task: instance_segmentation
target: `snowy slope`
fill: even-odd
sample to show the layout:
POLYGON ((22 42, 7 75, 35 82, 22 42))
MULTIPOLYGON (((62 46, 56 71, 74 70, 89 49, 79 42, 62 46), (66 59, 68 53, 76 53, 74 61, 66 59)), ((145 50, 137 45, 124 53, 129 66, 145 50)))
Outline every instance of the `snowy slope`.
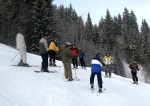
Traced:
MULTIPOLYGON (((49 70, 57 70, 57 73, 36 73, 32 70, 40 70, 40 67, 27 67, 29 68, 24 67, 20 67, 10 66, 13 64, 17 64, 19 59, 18 55, 14 60, 10 62, 10 61, 18 52, 18 51, 10 47, 0 44, 0 100, 0 106, 149 106, 150 104, 149 97, 150 99, 150 85, 144 83, 139 81, 139 85, 132 85, 132 80, 128 78, 124 78, 113 74, 111 78, 103 78, 103 85, 105 89, 103 93, 96 97, 97 87, 97 82, 95 77, 95 89, 94 93, 90 93, 89 79, 90 75, 90 68, 87 68, 87 70, 84 70, 79 67, 77 71, 77 77, 80 78, 80 81, 64 82, 64 70, 61 62, 57 60, 56 64, 62 67, 49 67, 49 70)), ((28 54, 28 58, 27 62, 31 65, 38 65, 40 66, 41 62, 41 57, 32 54, 28 54)), ((74 69, 73 74, 74 76, 75 71, 74 69)), ((104 72, 103 75, 104 77, 104 72)))

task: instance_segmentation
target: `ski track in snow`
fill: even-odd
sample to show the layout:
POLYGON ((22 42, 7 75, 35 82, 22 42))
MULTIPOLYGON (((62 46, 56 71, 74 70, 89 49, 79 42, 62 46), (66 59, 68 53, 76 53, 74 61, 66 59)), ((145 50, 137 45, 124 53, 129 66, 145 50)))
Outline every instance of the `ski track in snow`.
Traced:
MULTIPOLYGON (((17 64, 19 59, 18 55, 14 60, 10 62, 10 61, 18 52, 18 51, 10 47, 0 44, 0 50, 1 48, 0 57, 1 58, 0 65, 1 69, 0 70, 0 106, 149 106, 150 102, 149 100, 150 96, 150 85, 144 83, 140 81, 138 85, 132 84, 132 79, 126 78, 121 77, 114 74, 112 74, 112 78, 105 78, 102 72, 103 84, 103 88, 103 92, 97 96, 98 87, 97 84, 97 77, 95 77, 94 89, 94 93, 91 93, 89 81, 90 75, 90 67, 85 70, 80 68, 76 70, 77 76, 81 81, 64 82, 65 77, 64 76, 64 70, 62 64, 59 60, 55 63, 62 67, 49 67, 49 70, 57 70, 57 73, 36 73, 32 70, 40 70, 41 58, 42 57, 31 54, 27 55, 28 59, 27 62, 31 65, 38 65, 38 67, 20 67, 10 66, 13 64, 17 64)), ((75 78, 75 70, 72 70, 73 76, 75 78)))

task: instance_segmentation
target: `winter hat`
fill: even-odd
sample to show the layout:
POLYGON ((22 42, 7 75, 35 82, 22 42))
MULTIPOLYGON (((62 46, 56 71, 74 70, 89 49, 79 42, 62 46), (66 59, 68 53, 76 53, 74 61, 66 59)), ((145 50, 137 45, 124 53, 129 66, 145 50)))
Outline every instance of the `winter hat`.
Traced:
POLYGON ((106 55, 111 55, 111 53, 110 52, 106 52, 106 55))
POLYGON ((21 32, 19 33, 23 32, 23 29, 21 27, 19 27, 17 28, 18 32, 21 32))
POLYGON ((81 47, 78 49, 82 51, 83 50, 81 47))
POLYGON ((66 42, 66 45, 70 45, 71 47, 71 43, 70 42, 66 42))
POLYGON ((134 59, 133 58, 133 63, 137 63, 138 62, 134 59))
POLYGON ((97 57, 101 58, 100 57, 102 56, 101 53, 97 53, 96 56, 97 57))

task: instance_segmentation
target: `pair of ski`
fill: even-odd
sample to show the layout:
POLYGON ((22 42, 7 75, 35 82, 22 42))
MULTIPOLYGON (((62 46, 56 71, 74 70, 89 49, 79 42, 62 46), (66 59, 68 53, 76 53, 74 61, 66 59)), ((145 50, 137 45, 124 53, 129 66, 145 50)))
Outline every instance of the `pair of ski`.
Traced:
MULTIPOLYGON (((104 92, 105 89, 106 91, 105 87, 101 92, 97 91, 96 93, 96 97, 97 96, 104 92)), ((91 93, 94 93, 94 88, 92 89, 91 87, 91 93)))
POLYGON ((25 67, 40 67, 37 65, 12 65, 12 66, 25 67))
POLYGON ((22 67, 32 67, 34 66, 26 65, 13 65, 11 66, 22 67))
POLYGON ((56 70, 50 71, 50 70, 47 72, 40 71, 34 70, 34 72, 39 73, 56 73, 57 71, 56 70))
MULTIPOLYGON (((80 81, 80 79, 76 78, 71 81, 80 81)), ((71 82, 67 80, 69 79, 65 79, 64 82, 71 82)))

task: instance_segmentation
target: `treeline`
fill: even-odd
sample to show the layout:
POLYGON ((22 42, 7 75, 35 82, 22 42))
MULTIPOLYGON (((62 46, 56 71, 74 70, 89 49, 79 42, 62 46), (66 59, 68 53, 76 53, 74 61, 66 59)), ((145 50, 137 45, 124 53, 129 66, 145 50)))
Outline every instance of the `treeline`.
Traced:
MULTIPOLYGON (((131 59, 136 59, 143 66, 146 73, 146 78, 150 77, 150 65, 149 67, 150 59, 150 29, 145 19, 143 19, 140 26, 138 26, 136 16, 132 10, 130 11, 125 7, 123 14, 118 14, 118 16, 111 16, 109 10, 106 11, 106 16, 101 18, 98 25, 92 23, 92 18, 90 17, 90 13, 87 13, 87 20, 84 22, 82 17, 78 15, 76 11, 73 8, 71 4, 67 7, 62 6, 64 5, 57 6, 53 4, 53 0, 1 0, 0 3, 0 42, 15 47, 15 38, 18 30, 22 29, 25 36, 27 47, 28 52, 38 54, 38 42, 42 35, 48 35, 50 39, 49 42, 53 39, 57 37, 59 41, 58 47, 59 46, 61 50, 66 41, 70 41, 73 44, 77 45, 78 48, 84 48, 86 55, 85 59, 88 67, 90 64, 91 59, 95 53, 95 52, 99 51, 104 55, 107 51, 111 53, 114 57, 115 64, 114 67, 114 72, 119 75, 125 76, 125 71, 123 65, 123 60, 129 63, 133 60, 131 59)), ((57 56, 58 59, 61 59, 61 51, 60 51, 57 56)))

